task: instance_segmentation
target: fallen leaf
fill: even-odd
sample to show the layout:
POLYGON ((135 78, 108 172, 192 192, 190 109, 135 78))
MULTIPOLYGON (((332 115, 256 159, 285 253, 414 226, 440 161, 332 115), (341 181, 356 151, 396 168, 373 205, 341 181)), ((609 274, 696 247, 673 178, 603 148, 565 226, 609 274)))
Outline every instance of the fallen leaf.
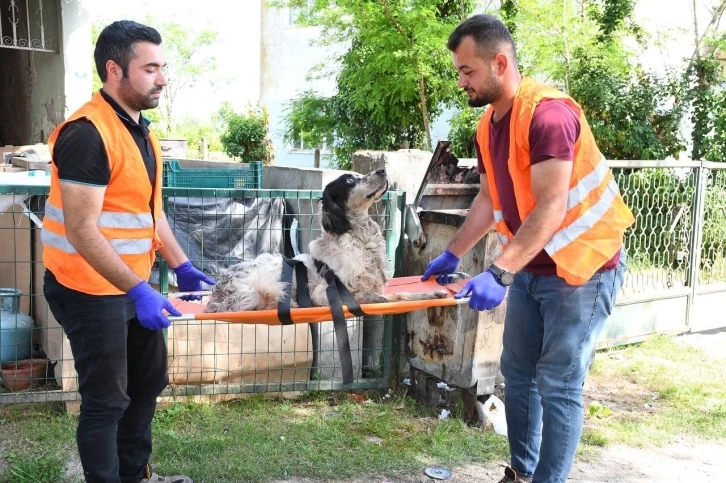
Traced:
POLYGON ((381 446, 384 441, 382 438, 375 436, 369 436, 367 439, 367 441, 373 444, 375 444, 379 446, 381 446))

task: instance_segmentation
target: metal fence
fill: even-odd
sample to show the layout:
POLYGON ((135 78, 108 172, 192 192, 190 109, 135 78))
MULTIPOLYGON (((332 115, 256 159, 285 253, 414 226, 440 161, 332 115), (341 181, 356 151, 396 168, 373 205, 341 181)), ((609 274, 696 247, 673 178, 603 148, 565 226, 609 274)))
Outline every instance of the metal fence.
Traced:
POLYGON ((726 282, 726 164, 702 162, 640 161, 615 161, 610 163, 624 198, 636 218, 635 224, 626 233, 629 271, 622 294, 647 293, 656 296, 660 293, 685 288, 726 282))
POLYGON ((600 343, 601 347, 637 341, 658 333, 682 333, 692 330, 720 326, 709 312, 723 305, 726 294, 726 164, 688 161, 611 161, 610 165, 626 202, 633 212, 637 222, 626 232, 625 244, 628 256, 628 271, 613 315, 604 329, 600 343))
MULTIPOLYGON (((602 337, 606 345, 628 342, 657 332, 684 332, 709 309, 722 307, 726 289, 726 165, 714 163, 650 161, 610 162, 621 190, 637 221, 625 234, 629 269, 616 310, 602 337)), ((399 348, 397 318, 350 319, 349 333, 356 377, 352 384, 343 385, 332 323, 287 326, 243 325, 224 322, 179 322, 167 330, 170 382, 163 396, 181 396, 387 387, 394 369, 399 348)), ((179 241, 191 260, 211 276, 238 260, 247 259, 265 250, 291 254, 307 251, 307 243, 319 233, 317 202, 321 191, 191 189, 164 188, 165 209, 179 241)), ((42 293, 42 247, 39 236, 47 187, 0 187, 0 287, 20 290, 19 311, 33 318, 32 337, 23 343, 24 357, 46 359, 49 369, 26 390, 14 391, 0 385, 0 403, 77 400, 75 373, 69 345, 49 312, 42 293)), ((401 265, 403 193, 391 192, 373 209, 388 241, 389 273, 393 274, 401 265)), ((162 259, 158 261, 151 281, 164 293, 176 291, 175 279, 162 259)), ((2 345, 8 341, 3 324, 2 345)))
MULTIPOLYGON (((162 397, 178 397, 265 392, 295 392, 344 388, 355 389, 388 387, 395 355, 392 349, 397 328, 393 317, 365 317, 347 320, 355 377, 351 384, 343 384, 336 340, 332 322, 278 326, 207 321, 178 321, 166 330, 170 382, 162 397)), ((252 258, 261 252, 278 252, 289 256, 308 251, 307 244, 320 233, 317 201, 323 192, 312 190, 244 190, 164 188, 163 197, 166 213, 176 237, 192 262, 212 277, 234 263, 252 258)), ((43 296, 42 283, 44 270, 39 226, 42 221, 47 187, 0 187, 0 213, 0 287, 21 291, 19 312, 32 318, 33 326, 29 341, 22 341, 18 358, 47 360, 46 373, 34 378, 30 387, 24 390, 9 390, 11 383, 0 387, 0 403, 77 400, 77 378, 68 341, 50 312, 43 296)), ((371 215, 380 225, 388 244, 389 274, 393 275, 396 268, 405 196, 402 192, 392 191, 371 208, 371 215)), ((176 291, 176 280, 163 259, 158 258, 150 282, 164 294, 176 291)), ((1 345, 9 341, 4 321, 1 345)))

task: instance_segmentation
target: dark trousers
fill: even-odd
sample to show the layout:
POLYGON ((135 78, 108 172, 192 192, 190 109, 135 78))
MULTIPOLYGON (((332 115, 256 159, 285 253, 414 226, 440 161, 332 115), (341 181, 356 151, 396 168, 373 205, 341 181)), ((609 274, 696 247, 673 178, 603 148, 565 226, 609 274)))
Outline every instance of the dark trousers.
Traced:
POLYGON ((46 270, 44 281, 44 293, 51 311, 69 339, 79 382, 81 408, 77 434, 77 443, 86 483, 138 483, 142 478, 152 450, 151 424, 155 410, 157 397, 168 383, 166 345, 162 331, 151 331, 142 327, 136 317, 134 303, 126 296, 95 296, 76 291, 61 285, 50 271, 46 270))

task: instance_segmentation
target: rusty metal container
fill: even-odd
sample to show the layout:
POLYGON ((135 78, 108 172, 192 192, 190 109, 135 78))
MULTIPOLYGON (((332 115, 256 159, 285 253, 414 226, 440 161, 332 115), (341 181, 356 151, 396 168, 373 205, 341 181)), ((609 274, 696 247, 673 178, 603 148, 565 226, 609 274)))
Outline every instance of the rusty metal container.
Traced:
MULTIPOLYGON (((507 300, 492 311, 478 312, 465 305, 415 311, 406 314, 406 346, 409 365, 411 369, 411 384, 418 400, 431 406, 437 401, 436 386, 439 379, 451 387, 462 389, 465 418, 471 422, 484 422, 483 403, 495 390, 495 386, 502 381, 499 365, 506 304, 507 300)), ((414 203, 407 208, 406 229, 409 241, 406 251, 405 267, 408 275, 423 274, 430 261, 440 255, 463 223, 479 190, 479 177, 474 160, 459 160, 452 154, 449 141, 442 141, 438 144, 414 203)), ((492 231, 475 245, 461 260, 459 270, 474 276, 482 272, 497 255, 500 249, 495 232, 492 231)))

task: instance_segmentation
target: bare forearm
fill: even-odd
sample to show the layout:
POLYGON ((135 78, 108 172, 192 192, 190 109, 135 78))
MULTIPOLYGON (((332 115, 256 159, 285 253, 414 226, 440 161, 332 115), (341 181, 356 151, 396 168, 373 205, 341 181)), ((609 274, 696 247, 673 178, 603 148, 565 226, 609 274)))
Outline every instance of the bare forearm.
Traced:
POLYGON ((159 236, 164 246, 159 249, 159 251, 170 267, 175 268, 187 261, 187 257, 173 234, 173 233, 165 216, 157 221, 157 228, 159 236))
POLYGON ((535 207, 519 229, 504 251, 494 262, 499 267, 512 273, 516 273, 525 267, 544 247, 556 231, 564 219, 565 211, 562 206, 556 205, 540 204, 535 207))
POLYGON ((491 198, 484 193, 480 192, 475 199, 467 217, 459 230, 449 243, 448 248, 453 254, 460 258, 465 254, 492 229, 494 222, 491 198))
POLYGON ((70 243, 92 268, 121 291, 127 292, 142 280, 122 260, 116 251, 94 224, 72 228, 68 226, 66 235, 70 243))

